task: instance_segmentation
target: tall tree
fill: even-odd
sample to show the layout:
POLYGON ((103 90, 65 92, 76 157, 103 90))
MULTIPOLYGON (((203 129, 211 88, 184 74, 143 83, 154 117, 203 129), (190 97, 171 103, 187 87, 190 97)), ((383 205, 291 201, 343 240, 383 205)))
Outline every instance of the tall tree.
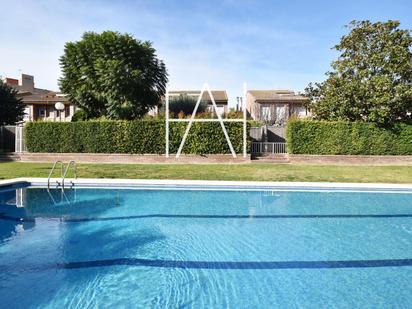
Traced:
POLYGON ((111 119, 133 119, 141 117, 150 109, 158 105, 165 92, 165 88, 168 80, 166 68, 163 62, 157 58, 156 52, 151 43, 147 41, 143 42, 134 38, 128 34, 121 34, 117 32, 106 31, 100 34, 92 32, 85 32, 80 41, 66 43, 63 55, 60 59, 62 74, 60 81, 61 90, 69 95, 70 99, 87 113, 89 117, 96 117, 105 116, 111 119))
POLYGON ((321 83, 309 84, 306 90, 306 95, 311 98, 314 117, 318 119, 335 120, 362 121, 374 122, 380 125, 389 125, 398 121, 411 121, 412 101, 412 43, 411 30, 399 29, 400 22, 391 20, 386 22, 353 21, 347 26, 350 30, 349 34, 342 37, 340 43, 334 47, 340 54, 337 60, 332 63, 332 70, 327 73, 327 80, 321 83))
POLYGON ((17 90, 4 83, 0 79, 0 125, 14 124, 17 122, 22 120, 24 113, 24 105, 20 98, 16 98, 17 90))

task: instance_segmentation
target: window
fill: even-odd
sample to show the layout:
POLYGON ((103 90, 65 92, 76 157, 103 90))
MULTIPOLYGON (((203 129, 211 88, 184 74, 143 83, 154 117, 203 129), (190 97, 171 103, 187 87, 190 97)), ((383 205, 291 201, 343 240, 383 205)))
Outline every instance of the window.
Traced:
POLYGON ((65 117, 69 117, 70 115, 70 106, 65 106, 65 117))
POLYGON ((271 119, 271 110, 270 106, 261 106, 261 117, 263 121, 270 121, 271 119))
POLYGON ((276 116, 275 123, 278 124, 283 125, 285 122, 286 110, 285 106, 276 106, 276 116))
POLYGON ((299 118, 304 118, 306 115, 307 114, 306 109, 304 106, 299 106, 298 108, 297 106, 296 113, 299 118))
POLYGON ((29 120, 30 118, 30 107, 28 106, 26 106, 24 110, 24 114, 23 119, 25 120, 29 120))
POLYGON ((38 116, 41 117, 46 117, 46 109, 43 107, 39 107, 38 110, 38 116))

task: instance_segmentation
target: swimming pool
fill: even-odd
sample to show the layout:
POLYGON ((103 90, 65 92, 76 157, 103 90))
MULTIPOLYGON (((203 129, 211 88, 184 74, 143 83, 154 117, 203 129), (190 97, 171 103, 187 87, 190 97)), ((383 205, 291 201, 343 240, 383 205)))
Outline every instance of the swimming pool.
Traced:
POLYGON ((405 308, 412 304, 412 189, 339 189, 294 187, 190 186, 143 186, 102 187, 89 185, 82 188, 46 190, 42 187, 17 185, 0 188, 0 306, 7 308, 83 308, 87 307, 116 308, 334 308, 405 308))

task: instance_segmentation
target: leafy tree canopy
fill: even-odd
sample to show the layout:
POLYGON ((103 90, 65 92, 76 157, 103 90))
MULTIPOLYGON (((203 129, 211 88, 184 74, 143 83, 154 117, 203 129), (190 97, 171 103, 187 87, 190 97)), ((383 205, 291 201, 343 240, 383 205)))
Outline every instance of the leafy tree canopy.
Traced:
POLYGON ((133 119, 141 117, 151 108, 158 105, 165 92, 165 88, 168 80, 167 73, 164 63, 156 57, 156 52, 151 43, 147 41, 143 42, 134 38, 128 34, 121 34, 117 32, 106 31, 100 34, 92 32, 86 32, 80 41, 66 43, 63 55, 60 59, 62 74, 60 81, 61 90, 69 95, 71 100, 85 111, 89 117, 99 117, 104 116, 110 119, 133 119))
POLYGON ((24 113, 24 105, 20 98, 15 97, 18 91, 4 83, 0 79, 0 125, 14 124, 17 122, 22 120, 24 113))
POLYGON ((399 121, 411 121, 412 101, 412 43, 411 30, 399 29, 400 22, 391 20, 386 22, 353 21, 347 26, 350 30, 349 34, 342 37, 340 43, 334 47, 340 54, 339 58, 332 63, 332 70, 327 73, 327 80, 321 83, 309 84, 305 91, 312 102, 311 107, 315 118, 329 120, 366 121, 388 126, 399 121))

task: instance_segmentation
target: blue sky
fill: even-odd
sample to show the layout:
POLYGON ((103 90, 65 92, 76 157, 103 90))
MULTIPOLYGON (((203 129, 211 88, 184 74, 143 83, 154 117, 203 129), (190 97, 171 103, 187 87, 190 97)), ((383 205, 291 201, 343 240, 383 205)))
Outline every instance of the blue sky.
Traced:
POLYGON ((292 89, 301 92, 310 81, 322 81, 331 61, 337 56, 332 48, 346 32, 344 25, 355 19, 369 19, 373 21, 393 19, 401 20, 401 27, 412 29, 412 1, 385 1, 370 0, 344 1, 262 1, 242 0, 204 1, 170 0, 122 1, 50 1, 34 0, 0 1, 0 76, 18 77, 21 72, 35 75, 36 87, 56 89, 60 71, 58 59, 62 53, 65 42, 78 40, 84 31, 96 31, 113 30, 130 33, 139 39, 152 41, 159 57, 164 60, 168 69, 171 89, 198 89, 207 81, 213 89, 227 89, 233 105, 234 98, 242 94, 242 83, 247 82, 249 89, 292 89))

